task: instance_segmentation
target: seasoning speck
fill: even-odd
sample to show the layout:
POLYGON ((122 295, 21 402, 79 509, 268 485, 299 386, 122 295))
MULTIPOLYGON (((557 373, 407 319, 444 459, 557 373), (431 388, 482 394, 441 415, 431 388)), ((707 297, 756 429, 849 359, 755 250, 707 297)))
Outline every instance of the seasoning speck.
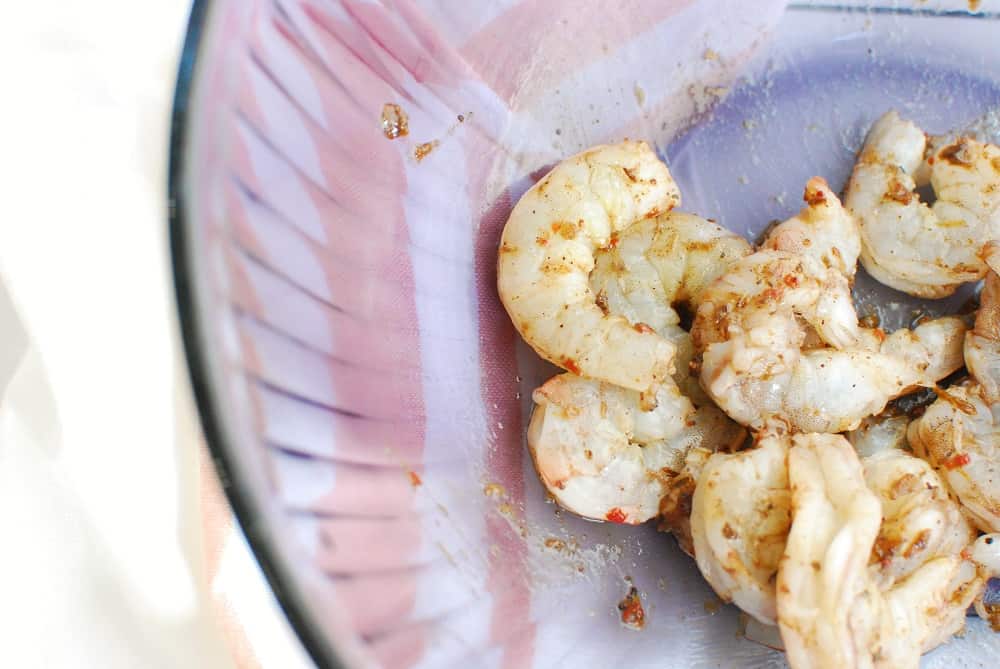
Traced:
POLYGON ((483 492, 485 496, 496 499, 505 496, 506 492, 505 488, 501 485, 497 483, 489 483, 484 486, 483 492))
POLYGON ((422 485, 422 481, 421 477, 417 473, 413 471, 409 471, 408 474, 410 482, 413 487, 418 487, 422 485))
POLYGON ((432 140, 434 141, 418 144, 414 151, 414 156, 417 161, 420 162, 436 148, 439 144, 439 140, 432 140))
POLYGON ((646 97, 645 93, 641 86, 637 82, 634 87, 634 94, 637 102, 640 107, 644 105, 646 97))
POLYGON ((550 537, 545 539, 544 543, 545 547, 555 551, 561 551, 565 549, 566 545, 564 541, 560 539, 554 537, 550 537))
POLYGON ((709 61, 714 61, 719 59, 719 54, 714 50, 708 47, 704 52, 702 56, 704 60, 709 61))
POLYGON ((383 133, 385 137, 391 140, 408 135, 408 117, 399 105, 392 103, 385 103, 382 108, 381 119, 383 133))
POLYGON ((618 603, 617 607, 620 612, 620 617, 622 624, 626 627, 637 631, 643 629, 645 622, 645 612, 642 605, 639 592, 635 586, 630 586, 628 594, 618 603))

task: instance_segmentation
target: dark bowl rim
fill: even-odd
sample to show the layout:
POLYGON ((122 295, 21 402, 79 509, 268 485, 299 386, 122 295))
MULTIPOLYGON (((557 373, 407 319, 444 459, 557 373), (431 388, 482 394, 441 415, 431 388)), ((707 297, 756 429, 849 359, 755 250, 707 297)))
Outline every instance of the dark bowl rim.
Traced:
POLYGON ((168 167, 168 226, 172 273, 180 333, 184 349, 186 364, 203 434, 220 482, 241 529, 279 605, 299 640, 318 668, 341 669, 346 667, 309 614, 307 605, 291 584, 292 580, 259 518, 263 516, 236 461, 235 452, 229 445, 223 425, 223 414, 215 398, 205 342, 207 331, 197 308, 196 288, 191 280, 194 260, 185 204, 185 151, 189 137, 189 106, 197 62, 213 0, 193 0, 180 57, 171 112, 168 167))

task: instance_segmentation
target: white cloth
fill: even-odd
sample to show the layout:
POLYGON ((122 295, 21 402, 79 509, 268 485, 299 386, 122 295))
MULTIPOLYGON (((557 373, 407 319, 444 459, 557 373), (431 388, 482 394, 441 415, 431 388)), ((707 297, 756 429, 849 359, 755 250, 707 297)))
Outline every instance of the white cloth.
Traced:
POLYGON ((188 8, 186 0, 94 1, 21 2, 7 10, 0 32, 0 73, 5 99, 0 126, 3 216, 0 228, 0 437, 0 594, 0 667, 99 667, 103 669, 151 667, 311 666, 277 607, 238 531, 228 525, 217 575, 206 579, 199 500, 201 438, 176 333, 166 230, 165 179, 169 108, 188 8), (215 615, 219 589, 226 590, 253 650, 236 660, 215 615))

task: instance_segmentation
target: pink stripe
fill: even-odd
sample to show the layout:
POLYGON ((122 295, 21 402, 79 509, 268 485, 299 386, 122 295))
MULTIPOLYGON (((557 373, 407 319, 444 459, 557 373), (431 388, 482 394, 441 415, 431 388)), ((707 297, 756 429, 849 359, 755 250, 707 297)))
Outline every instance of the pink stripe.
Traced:
MULTIPOLYGON (((435 36, 433 29, 428 29, 426 24, 406 25, 401 19, 415 20, 419 12, 405 2, 394 3, 396 11, 392 12, 378 4, 356 0, 342 0, 341 4, 347 14, 357 23, 353 26, 333 19, 331 15, 310 4, 306 5, 311 17, 343 39, 350 39, 353 47, 364 40, 366 46, 358 46, 358 53, 378 53, 370 44, 375 44, 393 57, 396 62, 402 65, 416 82, 428 84, 443 84, 449 87, 453 86, 470 73, 460 59, 456 58, 451 48, 435 36), (410 31, 414 27, 418 28, 418 35, 410 31), (346 37, 347 30, 354 34, 346 37)), ((366 65, 376 66, 365 58, 366 65)))
POLYGON ((374 519, 341 517, 316 521, 320 537, 316 562, 325 572, 346 575, 395 569, 428 563, 429 559, 416 553, 421 543, 422 528, 419 517, 412 516, 404 518, 374 519))
POLYGON ((414 666, 425 652, 430 634, 425 625, 418 625, 372 642, 372 650, 378 662, 388 669, 414 666))
POLYGON ((546 0, 523 0, 485 26, 462 47, 461 53, 476 72, 500 97, 516 108, 527 107, 536 95, 558 87, 558 82, 570 74, 605 56, 649 29, 692 4, 694 0, 662 0, 655 2, 640 0, 623 0, 612 7, 599 0, 576 0, 571 11, 554 12, 551 3, 546 0), (552 20, 555 13, 562 18, 558 21, 552 20))
MULTIPOLYGON (((297 282, 282 271, 283 265, 268 245, 259 243, 254 227, 270 227, 286 234, 297 234, 286 230, 284 224, 273 219, 265 223, 268 212, 255 208, 229 188, 231 220, 237 242, 264 265, 254 272, 269 277, 278 292, 283 285, 287 294, 282 302, 272 298, 263 304, 258 300, 249 301, 243 293, 233 295, 239 305, 259 318, 292 333, 297 325, 282 318, 282 307, 295 300, 301 301, 324 314, 329 339, 323 344, 327 354, 357 363, 361 366, 386 371, 419 370, 419 359, 415 358, 410 339, 418 336, 418 330, 412 322, 403 322, 405 315, 377 320, 382 314, 389 313, 400 297, 384 279, 370 276, 366 282, 355 272, 348 271, 333 259, 322 246, 304 236, 297 239, 310 254, 310 260, 323 271, 327 295, 344 295, 336 300, 337 310, 311 287, 297 282), (372 337, 373 330, 384 331, 388 329, 398 330, 397 335, 386 337, 372 337), (364 290, 381 283, 383 290, 364 290), (256 223, 251 223, 250 216, 255 216, 256 223)), ((242 265, 254 262, 248 259, 237 260, 242 265)))
POLYGON ((336 591, 340 604, 351 618, 353 626, 360 634, 369 635, 385 630, 397 627, 401 621, 406 620, 416 601, 416 581, 412 572, 408 571, 398 573, 380 574, 355 577, 336 583, 336 591))
POLYGON ((402 509, 412 509, 415 505, 416 486, 412 476, 421 477, 421 470, 415 468, 407 470, 363 467, 340 464, 336 468, 337 484, 329 493, 309 505, 312 510, 351 515, 364 515, 387 516, 397 513, 402 509))
MULTIPOLYGON (((485 379, 482 400, 488 412, 487 425, 521 426, 520 405, 514 399, 518 391, 515 352, 516 334, 496 295, 496 262, 499 234, 512 205, 508 192, 481 218, 476 251, 476 287, 479 298, 479 330, 491 334, 481 339, 480 364, 485 379)), ((492 615, 491 640, 505 644, 502 666, 506 669, 519 669, 530 666, 534 651, 535 624, 530 621, 530 579, 526 565, 527 547, 522 538, 506 520, 490 508, 485 519, 491 543, 502 547, 498 553, 489 555, 488 589, 498 599, 492 615), (508 641, 511 627, 524 624, 525 628, 515 641, 508 641)), ((484 444, 487 471, 490 482, 501 484, 507 492, 518 522, 523 522, 524 481, 523 474, 523 446, 520 431, 514 428, 497 431, 496 443, 484 444)))
MULTIPOLYGON (((299 211, 318 211, 328 244, 312 237, 302 246, 323 275, 325 297, 354 316, 354 320, 331 309, 326 322, 332 345, 346 354, 347 363, 290 342, 284 336, 242 319, 239 324, 246 368, 272 385, 358 414, 389 419, 385 422, 329 414, 337 453, 352 452, 359 458, 377 459, 385 449, 406 450, 406 458, 420 462, 424 439, 423 381, 420 370, 420 346, 407 225, 402 202, 407 186, 401 155, 379 132, 377 114, 366 118, 353 106, 328 96, 322 97, 323 126, 303 111, 263 70, 271 70, 260 30, 275 28, 266 9, 255 15, 254 51, 265 69, 244 59, 237 104, 248 125, 234 129, 231 165, 240 179, 263 200, 280 210, 293 224, 299 211), (248 129, 256 129, 296 167, 293 171, 278 163, 284 160, 248 129), (293 193, 307 194, 309 209, 297 209, 293 193)), ((327 571, 347 574, 421 563, 422 527, 414 512, 414 495, 400 487, 377 501, 381 510, 399 519, 359 518, 323 520, 315 525, 319 548, 316 565, 327 571)), ((237 241, 276 269, 304 259, 270 256, 271 247, 261 243, 262 226, 275 225, 274 219, 263 223, 260 212, 251 212, 237 193, 229 193, 228 208, 237 241)), ((371 479, 388 475, 347 467, 338 469, 334 485, 320 504, 346 508, 359 502, 358 494, 384 482, 371 479)), ((423 638, 419 635, 375 652, 393 667, 409 665, 422 654, 423 638)), ((265 321, 278 307, 264 303, 246 273, 234 286, 237 301, 265 321)), ((315 79, 317 73, 290 35, 280 36, 296 49, 285 52, 301 59, 299 68, 286 58, 274 70, 311 78, 316 91, 331 89, 330 82, 315 79)), ((269 418, 268 392, 251 384, 251 391, 265 421, 269 418)), ((400 612, 413 603, 404 593, 417 588, 410 575, 410 584, 400 583, 400 612)), ((360 89, 382 88, 377 78, 367 76, 360 89)), ((245 273, 248 267, 232 262, 231 271, 245 273)), ((273 426, 261 424, 262 437, 273 426)))
POLYGON ((265 426, 263 436, 269 442, 322 457, 347 462, 401 468, 419 467, 423 462, 423 435, 412 434, 405 422, 383 421, 337 413, 286 396, 277 391, 254 385, 249 389, 256 401, 265 407, 265 426), (289 433, 301 435, 299 441, 289 440, 289 433))

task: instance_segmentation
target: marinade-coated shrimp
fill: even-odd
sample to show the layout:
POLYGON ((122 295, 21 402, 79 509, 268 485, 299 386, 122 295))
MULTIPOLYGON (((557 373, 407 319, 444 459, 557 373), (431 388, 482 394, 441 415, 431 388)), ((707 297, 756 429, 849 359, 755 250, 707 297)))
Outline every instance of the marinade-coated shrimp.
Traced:
POLYGON ((504 306, 524 340, 544 358, 576 374, 651 393, 671 374, 674 351, 672 344, 643 324, 631 325, 625 317, 607 313, 599 307, 589 282, 597 250, 615 245, 617 236, 639 221, 673 209, 681 197, 667 168, 645 142, 628 141, 613 145, 597 146, 562 162, 525 193, 513 209, 502 234, 498 264, 498 291, 504 306))
POLYGON ((868 272, 880 282, 916 296, 938 298, 952 294, 959 285, 982 278, 987 269, 979 253, 985 243, 1000 237, 1000 147, 967 137, 957 137, 928 149, 927 136, 919 127, 890 110, 871 127, 845 192, 845 204, 858 219, 862 235, 862 262, 868 272), (914 189, 928 179, 938 199, 930 206, 921 201, 914 189))

